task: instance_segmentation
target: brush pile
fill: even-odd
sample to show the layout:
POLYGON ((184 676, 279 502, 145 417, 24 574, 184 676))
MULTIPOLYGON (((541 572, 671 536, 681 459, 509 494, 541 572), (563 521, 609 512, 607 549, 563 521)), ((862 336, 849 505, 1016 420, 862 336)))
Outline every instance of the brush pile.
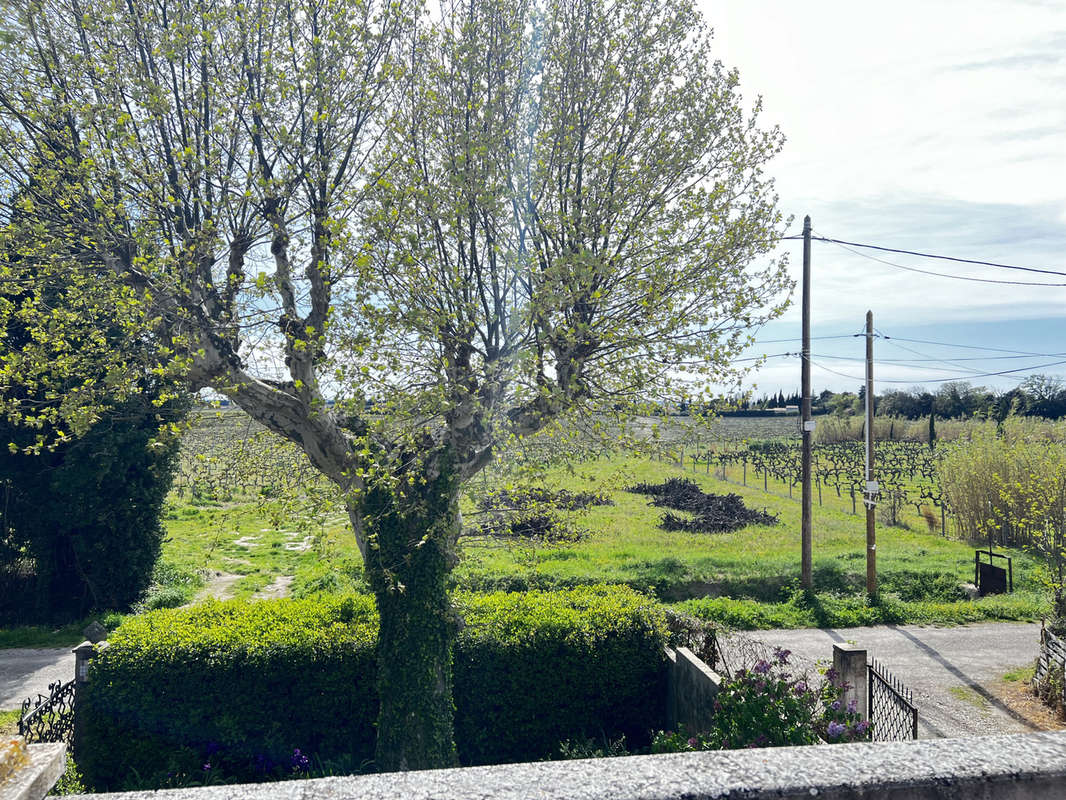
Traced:
POLYGON ((558 544, 576 541, 583 537, 583 533, 574 527, 560 512, 569 512, 597 505, 612 505, 612 501, 604 494, 589 492, 570 492, 566 490, 553 491, 542 487, 525 488, 494 491, 479 499, 478 508, 484 515, 478 526, 478 535, 507 539, 528 539, 551 544, 558 544))
POLYGON ((694 481, 684 478, 671 478, 660 484, 641 483, 628 488, 629 492, 651 496, 653 505, 689 513, 692 517, 666 513, 659 526, 664 530, 703 533, 729 532, 749 525, 772 525, 778 522, 778 516, 766 512, 748 509, 738 494, 717 495, 703 492, 694 481))

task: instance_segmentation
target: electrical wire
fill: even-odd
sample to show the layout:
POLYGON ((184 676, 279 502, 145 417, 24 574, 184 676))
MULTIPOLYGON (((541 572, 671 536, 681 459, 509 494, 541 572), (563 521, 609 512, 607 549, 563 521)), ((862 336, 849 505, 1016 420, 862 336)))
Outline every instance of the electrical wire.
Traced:
POLYGON ((1060 355, 1066 355, 1061 353, 1041 353, 1025 351, 1012 350, 1000 348, 953 343, 942 342, 901 337, 882 335, 885 340, 894 339, 898 341, 939 346, 1007 353, 1017 356, 1052 357, 1056 357, 1060 355))
POLYGON ((811 236, 813 240, 892 253, 911 255, 919 257, 1013 270, 1044 274, 1055 275, 1066 277, 1066 272, 1053 270, 1020 266, 980 260, 955 257, 881 246, 869 244, 853 242, 820 236, 811 236))
MULTIPOLYGON (((1045 364, 1022 367, 1010 370, 977 374, 967 377, 988 377, 1009 376, 1030 370, 1039 370, 1066 364, 1066 360, 1062 360, 1045 364)), ((942 383, 955 381, 959 380, 958 376, 919 380, 878 379, 876 383, 907 384, 942 383)), ((810 363, 826 371, 848 379, 861 382, 865 382, 865 377, 858 377, 842 373, 817 363, 812 358, 810 363)), ((1031 377, 1027 375, 1022 377, 1031 377)))
MULTIPOLYGON (((803 340, 799 337, 782 339, 772 340, 758 340, 752 343, 753 345, 777 343, 783 343, 800 342, 803 340)), ((865 334, 851 334, 849 335, 837 335, 814 337, 810 337, 811 341, 854 338, 865 334)))
MULTIPOLYGON (((825 241, 835 243, 840 248, 857 256, 889 266, 910 272, 957 280, 1002 285, 1032 286, 1043 287, 1066 287, 1066 283, 1055 283, 1005 280, 982 278, 937 272, 899 264, 885 259, 859 252, 837 240, 820 237, 818 241, 825 241)), ((1040 272, 1051 272, 1042 270, 1032 270, 1040 272)), ((994 265, 989 263, 990 266, 1005 266, 1003 265, 994 265)), ((1066 273, 1053 273, 1049 274, 1066 274, 1066 273)), ((886 248, 875 248, 881 250, 886 248)))
MULTIPOLYGON (((950 359, 940 358, 942 359, 932 359, 936 362, 947 365, 949 369, 953 369, 956 371, 968 372, 976 375, 981 373, 980 369, 976 370, 970 367, 966 367, 960 366, 958 362, 950 359)), ((928 358, 927 355, 895 341, 886 339, 887 343, 891 346, 906 351, 912 355, 916 355, 923 358, 928 358)))

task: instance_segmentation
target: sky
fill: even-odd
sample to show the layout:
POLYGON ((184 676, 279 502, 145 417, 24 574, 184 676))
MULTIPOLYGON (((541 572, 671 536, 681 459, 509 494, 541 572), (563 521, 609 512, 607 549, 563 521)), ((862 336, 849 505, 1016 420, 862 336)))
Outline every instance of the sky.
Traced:
MULTIPOLYGON (((783 212, 794 217, 789 233, 800 233, 804 215, 810 215, 815 236, 943 255, 1066 272, 1066 0, 932 0, 883 3, 769 0, 697 0, 713 30, 717 58, 738 70, 746 104, 761 96, 763 125, 779 125, 788 142, 771 166, 783 212)), ((867 309, 881 338, 875 340, 875 392, 960 380, 1005 391, 1033 372, 1065 376, 1066 344, 1066 286, 1024 286, 983 283, 930 276, 871 260, 839 245, 814 241, 812 248, 812 389, 856 390, 863 380, 864 339, 852 336, 863 329, 867 309), (982 375, 1013 369, 1012 377, 982 375)), ((903 266, 976 278, 1066 284, 1066 278, 862 250, 857 251, 903 266)), ((799 288, 792 309, 762 330, 746 356, 800 351, 799 288)), ((746 383, 757 393, 799 390, 801 361, 794 355, 769 359, 746 383)), ((783 242, 795 280, 801 276, 801 242, 783 242)))

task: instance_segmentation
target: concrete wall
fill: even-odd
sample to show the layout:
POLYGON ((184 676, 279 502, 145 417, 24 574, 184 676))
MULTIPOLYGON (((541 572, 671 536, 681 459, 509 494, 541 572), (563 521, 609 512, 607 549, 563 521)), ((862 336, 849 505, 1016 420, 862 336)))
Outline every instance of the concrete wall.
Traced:
POLYGON ((546 762, 238 786, 226 786, 154 792, 86 796, 86 800, 320 800, 601 800, 721 800, 728 798, 751 800, 809 800, 812 796, 829 800, 1059 800, 1066 797, 1066 732, 992 737, 926 740, 644 756, 582 761, 546 762))
POLYGON ((713 706, 723 679, 687 648, 682 647, 677 649, 667 648, 668 661, 666 711, 668 729, 675 730, 683 724, 688 732, 706 731, 710 728, 714 714, 713 706))

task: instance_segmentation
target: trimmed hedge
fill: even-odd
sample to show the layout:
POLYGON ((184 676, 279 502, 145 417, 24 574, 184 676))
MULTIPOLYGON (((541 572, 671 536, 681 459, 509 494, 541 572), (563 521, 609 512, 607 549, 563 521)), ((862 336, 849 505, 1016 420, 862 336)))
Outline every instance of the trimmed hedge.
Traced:
MULTIPOLYGON (((273 778, 314 767, 341 772, 372 768, 377 701, 375 656, 377 618, 372 597, 357 595, 297 600, 209 602, 191 609, 161 610, 130 618, 111 637, 109 647, 92 662, 91 679, 77 701, 75 748, 86 783, 98 790, 161 787, 199 781, 206 776, 236 781, 273 778)), ((567 591, 455 596, 456 605, 466 623, 455 647, 456 743, 464 765, 552 758, 563 739, 625 735, 634 746, 646 744, 652 730, 663 726, 665 616, 651 600, 623 586, 592 586, 567 591)))

